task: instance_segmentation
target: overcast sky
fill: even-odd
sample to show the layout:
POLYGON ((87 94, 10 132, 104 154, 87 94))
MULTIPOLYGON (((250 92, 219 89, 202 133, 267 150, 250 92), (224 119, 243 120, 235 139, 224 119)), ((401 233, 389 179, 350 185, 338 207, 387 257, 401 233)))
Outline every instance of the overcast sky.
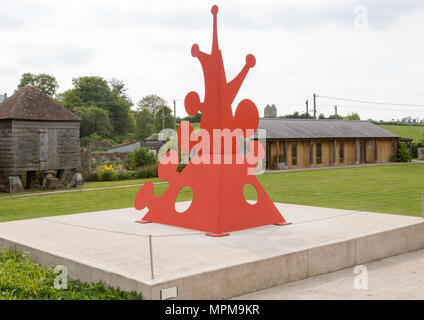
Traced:
MULTIPOLYGON (((219 39, 228 79, 234 77, 244 65, 246 53, 254 54, 257 62, 246 79, 233 107, 242 99, 249 98, 255 102, 261 115, 266 104, 276 104, 279 115, 305 110, 305 100, 309 99, 311 106, 313 92, 319 95, 405 104, 424 105, 424 0, 385 0, 343 1, 339 0, 229 1, 113 0, 1 0, 0 25, 1 40, 0 61, 0 91, 12 94, 23 72, 52 74, 58 79, 60 92, 72 88, 72 77, 92 75, 121 79, 127 84, 129 95, 135 104, 142 96, 154 93, 170 101, 177 98, 177 115, 186 115, 182 100, 188 92, 194 90, 203 96, 203 76, 200 65, 190 54, 192 43, 198 43, 202 51, 210 52, 212 32, 212 16, 209 10, 213 4, 219 4, 218 25, 219 39)), ((339 115, 357 111, 363 119, 369 118, 389 120, 409 116, 424 118, 424 106, 397 106, 369 105, 318 98, 318 113, 334 114, 334 104, 339 105, 339 115)))

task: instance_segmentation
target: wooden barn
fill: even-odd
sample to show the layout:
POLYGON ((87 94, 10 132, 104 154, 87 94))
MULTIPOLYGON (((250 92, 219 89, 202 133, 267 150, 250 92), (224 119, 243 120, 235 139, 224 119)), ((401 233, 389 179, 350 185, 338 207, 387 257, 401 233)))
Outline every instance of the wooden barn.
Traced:
POLYGON ((344 166, 357 164, 389 162, 392 156, 397 153, 398 136, 382 128, 367 121, 340 120, 308 119, 262 118, 259 123, 259 129, 266 129, 267 164, 267 169, 301 168, 312 167, 344 166))
MULTIPOLYGON (((26 188, 33 188, 35 181, 35 175, 37 171, 44 171, 49 181, 44 180, 43 187, 45 184, 58 185, 57 181, 66 169, 77 172, 81 168, 79 135, 80 127, 80 118, 57 102, 34 87, 26 86, 19 90, 0 104, 0 171, 4 180, 11 176, 19 177, 26 171, 26 188)), ((74 178, 79 180, 79 176, 74 178)))

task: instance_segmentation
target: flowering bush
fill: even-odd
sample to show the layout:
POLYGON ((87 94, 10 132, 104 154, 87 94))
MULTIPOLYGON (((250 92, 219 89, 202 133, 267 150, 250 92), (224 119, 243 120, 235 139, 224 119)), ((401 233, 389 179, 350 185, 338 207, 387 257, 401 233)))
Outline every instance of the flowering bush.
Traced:
POLYGON ((96 168, 96 173, 95 173, 97 182, 98 181, 113 181, 118 179, 118 176, 116 172, 114 167, 111 165, 107 165, 105 164, 97 167, 96 168))

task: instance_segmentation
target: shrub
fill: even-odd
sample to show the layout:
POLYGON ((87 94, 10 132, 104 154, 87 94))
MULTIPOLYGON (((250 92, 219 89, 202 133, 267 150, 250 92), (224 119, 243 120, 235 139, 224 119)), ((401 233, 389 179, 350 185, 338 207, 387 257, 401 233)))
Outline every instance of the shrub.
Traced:
POLYGON ((416 142, 412 143, 412 158, 418 158, 418 148, 424 147, 424 142, 414 143, 416 142))
POLYGON ((397 153, 393 160, 397 162, 407 162, 411 161, 411 157, 407 144, 404 142, 399 142, 398 147, 397 153))
POLYGON ((54 266, 49 269, 43 267, 31 261, 28 253, 21 253, 12 249, 4 249, 0 247, 0 300, 16 300, 27 300, 64 300, 115 300, 142 299, 136 292, 126 292, 116 289, 108 287, 104 287, 102 283, 89 284, 68 279, 68 289, 55 289, 54 284, 57 275, 54 271, 54 266))
POLYGON ((129 170, 134 170, 137 168, 157 163, 157 156, 151 152, 150 152, 148 148, 142 147, 136 149, 128 154, 125 163, 125 168, 129 170))
POLYGON ((97 181, 114 181, 118 179, 118 176, 114 169, 112 165, 101 165, 103 166, 98 166, 96 169, 96 175, 97 181))

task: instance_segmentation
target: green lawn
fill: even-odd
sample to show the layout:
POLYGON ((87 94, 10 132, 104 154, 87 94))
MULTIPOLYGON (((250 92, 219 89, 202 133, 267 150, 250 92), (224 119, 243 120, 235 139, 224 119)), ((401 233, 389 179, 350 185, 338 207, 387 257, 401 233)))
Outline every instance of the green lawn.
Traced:
POLYGON ((414 142, 419 142, 424 139, 424 126, 413 126, 393 125, 381 125, 379 126, 387 130, 404 138, 410 138, 414 139, 414 142))
MULTIPOLYGON (((421 216, 421 191, 424 191, 424 163, 348 168, 341 168, 273 173, 267 173, 257 177, 274 202, 278 202, 357 210, 364 210, 378 212, 417 216, 421 216)), ((104 210, 131 207, 139 186, 122 188, 58 194, 49 194, 9 199, 10 198, 0 198, 0 222, 12 220, 104 210)), ((86 184, 88 188, 94 186, 99 187, 104 185, 111 186, 127 183, 132 184, 145 182, 140 180, 86 184)), ((155 194, 159 195, 166 190, 167 184, 155 185, 155 194)), ((178 201, 190 200, 188 192, 180 192, 178 201)), ((246 193, 249 199, 254 198, 254 192, 250 191, 246 193)))

